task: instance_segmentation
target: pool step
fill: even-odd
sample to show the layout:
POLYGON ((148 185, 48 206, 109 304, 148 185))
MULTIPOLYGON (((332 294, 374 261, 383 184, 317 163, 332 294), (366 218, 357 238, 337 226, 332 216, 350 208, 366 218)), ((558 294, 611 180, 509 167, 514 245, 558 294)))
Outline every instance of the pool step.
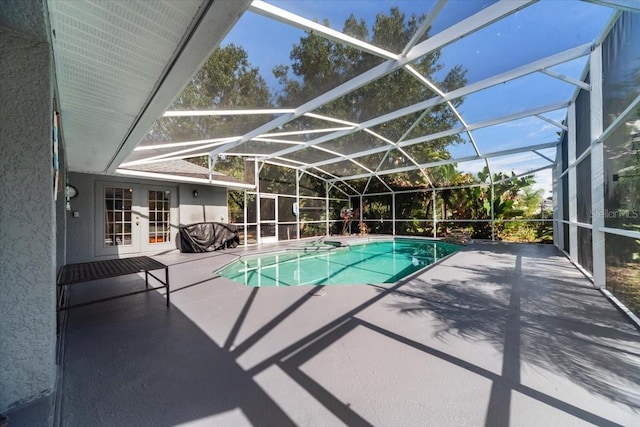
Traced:
POLYGON ((300 246, 294 246, 286 248, 285 247, 285 251, 292 251, 304 253, 312 253, 317 252, 330 251, 343 246, 340 242, 334 241, 319 241, 317 242, 307 243, 300 246))

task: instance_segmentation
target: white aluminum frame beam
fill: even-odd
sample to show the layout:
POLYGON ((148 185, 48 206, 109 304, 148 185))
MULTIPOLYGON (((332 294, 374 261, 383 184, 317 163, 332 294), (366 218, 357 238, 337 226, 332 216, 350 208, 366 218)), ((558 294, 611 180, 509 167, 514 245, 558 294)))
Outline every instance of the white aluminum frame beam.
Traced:
MULTIPOLYGON (((444 99, 446 94, 442 91, 434 84, 425 77, 423 76, 412 67, 408 65, 403 68, 406 70, 413 76, 433 91, 439 96, 444 99)), ((478 156, 480 152, 467 124, 462 116, 454 105, 452 101, 446 101, 447 107, 453 112, 457 119, 462 125, 463 129, 466 129, 471 142, 474 149, 478 156)))
MULTIPOLYGON (((307 142, 307 146, 314 145, 344 136, 357 131, 370 127, 376 126, 385 122, 407 115, 432 108, 443 103, 478 92, 503 83, 537 72, 541 69, 561 64, 571 60, 589 55, 593 47, 592 43, 587 43, 564 51, 486 79, 463 87, 447 93, 444 97, 438 96, 430 99, 369 120, 360 124, 354 129, 350 131, 342 131, 327 135, 307 142)), ((280 157, 296 150, 291 150, 287 149, 272 154, 273 157, 280 157)))
POLYGON ((195 151, 217 146, 223 146, 224 142, 213 142, 215 143, 206 144, 202 146, 194 147, 168 153, 161 154, 142 159, 129 162, 123 163, 119 166, 129 166, 133 165, 149 163, 155 161, 162 161, 177 155, 186 155, 182 158, 196 157, 195 151))
POLYGON ((640 240, 640 232, 632 230, 615 228, 605 227, 601 227, 600 230, 609 234, 613 234, 624 237, 629 237, 627 238, 633 239, 640 240))
POLYGON ((115 172, 122 175, 139 177, 142 178, 159 179, 165 181, 173 181, 202 184, 207 184, 224 187, 235 190, 251 190, 255 188, 254 184, 239 183, 210 179, 187 177, 173 174, 141 171, 118 168, 115 172))
MULTIPOLYGON (((462 133, 508 122, 536 115, 542 113, 556 110, 568 107, 569 102, 561 102, 510 115, 495 119, 479 122, 466 126, 466 128, 455 128, 421 137, 399 142, 396 147, 400 148, 415 144, 429 142, 440 138, 452 136, 462 133)), ((355 158, 387 151, 388 147, 383 146, 356 153, 353 153, 349 156, 355 158)), ((309 166, 316 167, 341 161, 343 159, 330 159, 323 161, 309 164, 309 166)))
MULTIPOLYGON (((383 175, 408 171, 415 170, 418 168, 425 169, 433 167, 456 163, 461 163, 469 161, 479 160, 515 154, 554 147, 558 145, 558 140, 553 142, 545 143, 532 146, 515 148, 488 153, 483 154, 479 156, 472 156, 461 158, 444 160, 440 161, 420 164, 417 167, 413 166, 406 166, 401 168, 397 168, 376 172, 380 175, 383 175)), ((341 177, 341 180, 350 180, 369 177, 369 174, 359 174, 361 175, 356 175, 341 177)))
POLYGON ((251 140, 251 142, 269 142, 282 144, 293 145, 302 145, 305 143, 301 141, 296 141, 285 139, 274 138, 262 137, 256 137, 251 140))
POLYGON ((389 60, 363 73, 316 98, 298 107, 294 113, 283 115, 247 133, 238 141, 211 151, 210 156, 215 156, 272 129, 282 125, 306 113, 312 112, 320 107, 394 71, 429 53, 452 43, 532 4, 536 0, 515 0, 495 3, 428 39, 420 43, 410 50, 406 56, 395 60, 389 60))
POLYGON ((215 143, 219 142, 224 143, 234 140, 233 136, 232 138, 217 138, 201 140, 188 141, 169 143, 164 143, 151 145, 147 145, 137 146, 133 151, 142 151, 153 150, 182 147, 193 146, 200 146, 202 149, 204 145, 210 143, 215 143))
POLYGON ((543 114, 536 114, 535 116, 542 120, 547 122, 565 131, 568 131, 568 127, 565 125, 561 123, 555 121, 542 115, 543 114))
POLYGON ((376 46, 347 35, 339 31, 334 30, 317 22, 304 18, 260 0, 254 0, 248 9, 250 11, 263 16, 280 22, 289 25, 320 35, 325 38, 339 43, 347 45, 356 49, 382 58, 397 60, 399 55, 376 46))
POLYGON ((569 106, 568 113, 568 125, 569 129, 568 136, 568 161, 571 166, 568 169, 568 191, 569 211, 568 215, 569 221, 569 252, 570 258, 574 263, 579 264, 578 259, 578 241, 577 210, 577 178, 575 161, 576 157, 576 119, 575 102, 569 106))
MULTIPOLYGON (((362 169, 368 172, 369 176, 377 176, 377 174, 369 168, 353 159, 353 158, 346 157, 341 161, 348 161, 354 164, 361 169, 362 169)), ((323 148, 319 149, 335 156, 334 158, 338 158, 342 154, 323 148)), ((378 177, 379 181, 388 189, 392 192, 392 190, 382 179, 378 177)))
POLYGON ((640 95, 638 95, 629 105, 624 111, 622 111, 605 131, 601 133, 596 142, 601 142, 603 141, 617 130, 621 125, 625 124, 625 121, 629 113, 637 108, 640 104, 640 95))
MULTIPOLYGON (((447 106, 454 114, 464 129, 467 129, 467 134, 475 152, 478 156, 481 154, 479 150, 472 132, 468 130, 468 126, 466 122, 455 106, 452 101, 446 101, 447 106)), ((445 93, 438 88, 435 84, 421 74, 417 72, 414 68, 408 65, 403 68, 422 83, 428 87, 438 95, 443 98, 445 97, 445 93)), ((492 176, 489 163, 485 159, 485 164, 489 172, 490 181, 492 181, 492 176)), ((415 160, 399 148, 403 154, 415 164, 418 164, 415 160)))
POLYGON ((294 109, 246 109, 240 110, 176 110, 166 111, 163 115, 163 117, 191 117, 214 116, 225 116, 248 115, 276 115, 289 114, 294 112, 294 109))
MULTIPOLYGON (((564 195, 562 189, 562 161, 557 161, 554 171, 553 182, 553 187, 554 225, 555 223, 554 232, 554 243, 560 250, 564 250, 564 225, 561 221, 563 220, 563 199, 568 195, 564 195)), ((562 155, 562 148, 559 142, 556 152, 556 159, 561 159, 562 155)))
MULTIPOLYGON (((189 158, 207 156, 209 152, 207 148, 207 151, 178 155, 172 157, 160 158, 162 159, 149 160, 145 159, 143 163, 138 164, 149 164, 168 161, 175 160, 181 160, 189 158)), ((121 167, 132 166, 132 162, 130 162, 121 164, 121 167)))
MULTIPOLYGON (((380 139, 389 144, 387 151, 378 165, 375 172, 377 172, 386 159, 388 155, 391 150, 396 149, 403 155, 412 163, 418 167, 418 162, 407 153, 401 148, 397 146, 397 144, 381 135, 374 132, 369 129, 364 129, 364 131, 380 139)), ((422 174, 428 184, 433 187, 433 183, 428 176, 423 170, 422 174)), ((370 184, 370 179, 365 188, 364 193, 370 184)), ((387 184, 383 184, 389 188, 387 184)), ((313 147, 316 148, 322 148, 320 147, 313 147)))
POLYGON ((591 85, 585 82, 562 74, 555 71, 546 69, 542 69, 540 72, 563 81, 574 85, 584 90, 591 91, 591 85))
MULTIPOLYGON (((535 169, 520 173, 515 175, 515 178, 519 178, 524 176, 531 175, 544 170, 550 169, 555 165, 547 165, 535 169)), ((509 181, 514 177, 509 176, 503 179, 494 182, 494 185, 509 181)), ((551 221, 552 219, 550 218, 545 220, 547 221, 551 221)))
MULTIPOLYGON (((332 178, 333 179, 327 180, 326 178, 318 176, 312 173, 307 170, 300 168, 295 168, 290 165, 277 162, 278 159, 265 159, 262 163, 266 163, 284 167, 296 169, 315 177, 324 181, 337 182, 341 182, 349 188, 356 194, 361 194, 359 192, 345 181, 339 177, 335 175, 321 169, 315 168, 320 172, 332 178)), ((298 163, 301 165, 305 165, 304 163, 296 161, 284 159, 279 160, 289 163, 298 163)), ((351 196, 338 187, 335 187, 346 195, 351 196)))
POLYGON ((412 37, 405 47, 400 55, 401 57, 405 57, 415 45, 420 38, 426 33, 433 23, 433 22, 442 10, 446 4, 448 0, 439 0, 438 2, 429 13, 416 32, 412 37))
MULTIPOLYGON (((423 112, 418 118, 401 136, 396 144, 402 142, 424 118, 430 110, 428 109, 423 111, 423 112)), ((423 175, 431 187, 435 187, 433 183, 427 173, 422 169, 421 168, 423 175)), ((405 156, 410 157, 406 153, 401 147, 397 149, 405 156)))
POLYGON ((534 153, 539 156, 553 164, 557 163, 556 162, 550 158, 548 156, 544 155, 536 150, 532 150, 533 152, 534 153))
POLYGON ((356 127, 356 125, 349 125, 349 126, 330 128, 314 129, 310 130, 296 131, 289 131, 268 133, 258 136, 263 138, 273 137, 294 136, 311 134, 318 133, 326 133, 340 131, 345 130, 349 130, 356 127))
POLYGON ((582 0, 587 2, 597 4, 603 6, 615 8, 621 10, 627 11, 635 13, 640 13, 640 3, 637 2, 637 0, 582 0))

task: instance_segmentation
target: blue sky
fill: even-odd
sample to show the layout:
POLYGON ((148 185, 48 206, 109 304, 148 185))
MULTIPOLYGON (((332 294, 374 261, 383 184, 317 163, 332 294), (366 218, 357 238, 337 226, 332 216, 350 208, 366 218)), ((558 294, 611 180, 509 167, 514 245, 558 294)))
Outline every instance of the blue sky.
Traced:
MULTIPOLYGON (((580 1, 568 0, 543 0, 442 49, 441 58, 445 69, 435 77, 441 79, 452 66, 461 64, 468 70, 467 77, 471 83, 581 44, 594 41, 599 35, 613 13, 611 9, 580 1)), ((460 111, 466 122, 471 123, 498 117, 563 100, 568 100, 575 90, 574 86, 545 75, 535 74, 466 97, 460 111)), ((247 11, 222 44, 234 43, 243 46, 248 53, 251 64, 258 67, 271 87, 277 90, 277 84, 270 71, 276 65, 290 63, 289 54, 291 47, 305 34, 300 30, 247 11)), ((358 18, 365 19, 370 28, 378 12, 388 12, 391 7, 398 6, 406 15, 428 13, 436 2, 411 0, 398 1, 376 0, 341 1, 337 0, 268 0, 267 2, 309 19, 329 19, 332 29, 341 30, 344 22, 352 13, 358 18)), ((477 131, 478 144, 483 152, 488 152, 541 142, 547 137, 555 138, 556 129, 544 121, 535 118, 477 131)), ((435 21, 429 35, 433 35, 489 5, 491 1, 450 0, 435 21)), ((523 172, 532 161, 529 157, 522 155, 520 165, 515 157, 507 161, 493 160, 496 167, 523 172)), ((586 60, 576 60, 555 68, 559 71, 579 79, 586 60)), ((558 121, 564 117, 565 111, 557 111, 544 115, 558 121)))

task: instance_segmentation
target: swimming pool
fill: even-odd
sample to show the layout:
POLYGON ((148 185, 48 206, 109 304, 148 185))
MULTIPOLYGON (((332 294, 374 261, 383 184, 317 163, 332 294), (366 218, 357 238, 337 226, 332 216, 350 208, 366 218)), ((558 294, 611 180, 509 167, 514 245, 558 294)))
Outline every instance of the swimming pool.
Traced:
POLYGON ((251 287, 276 286, 371 284, 393 283, 408 275, 413 273, 460 249, 460 246, 440 241, 417 239, 396 239, 392 241, 375 241, 327 250, 310 252, 302 251, 273 253, 241 258, 216 272, 219 275, 251 287))

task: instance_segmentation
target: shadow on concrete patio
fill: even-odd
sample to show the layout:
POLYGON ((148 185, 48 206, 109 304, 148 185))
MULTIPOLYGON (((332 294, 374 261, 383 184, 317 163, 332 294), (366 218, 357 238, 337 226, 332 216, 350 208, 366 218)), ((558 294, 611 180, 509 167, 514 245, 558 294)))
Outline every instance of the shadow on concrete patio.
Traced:
MULTIPOLYGON (((588 422, 598 425, 618 425, 589 411, 522 384, 521 374, 524 363, 550 371, 613 402, 627 406, 634 412, 640 413, 640 336, 628 320, 605 300, 604 296, 596 289, 552 247, 525 245, 491 246, 490 252, 479 252, 489 264, 476 264, 468 261, 460 265, 453 261, 449 263, 448 270, 455 268, 457 274, 447 274, 447 267, 442 266, 439 274, 413 280, 396 292, 406 297, 407 301, 394 303, 393 307, 406 315, 434 317, 440 325, 435 327, 434 338, 460 337, 473 342, 489 342, 503 354, 501 375, 497 376, 473 367, 467 367, 482 375, 487 375, 493 382, 486 421, 486 426, 507 426, 510 422, 512 392, 516 391, 588 422)), ((467 252, 464 257, 476 255, 467 252)))

